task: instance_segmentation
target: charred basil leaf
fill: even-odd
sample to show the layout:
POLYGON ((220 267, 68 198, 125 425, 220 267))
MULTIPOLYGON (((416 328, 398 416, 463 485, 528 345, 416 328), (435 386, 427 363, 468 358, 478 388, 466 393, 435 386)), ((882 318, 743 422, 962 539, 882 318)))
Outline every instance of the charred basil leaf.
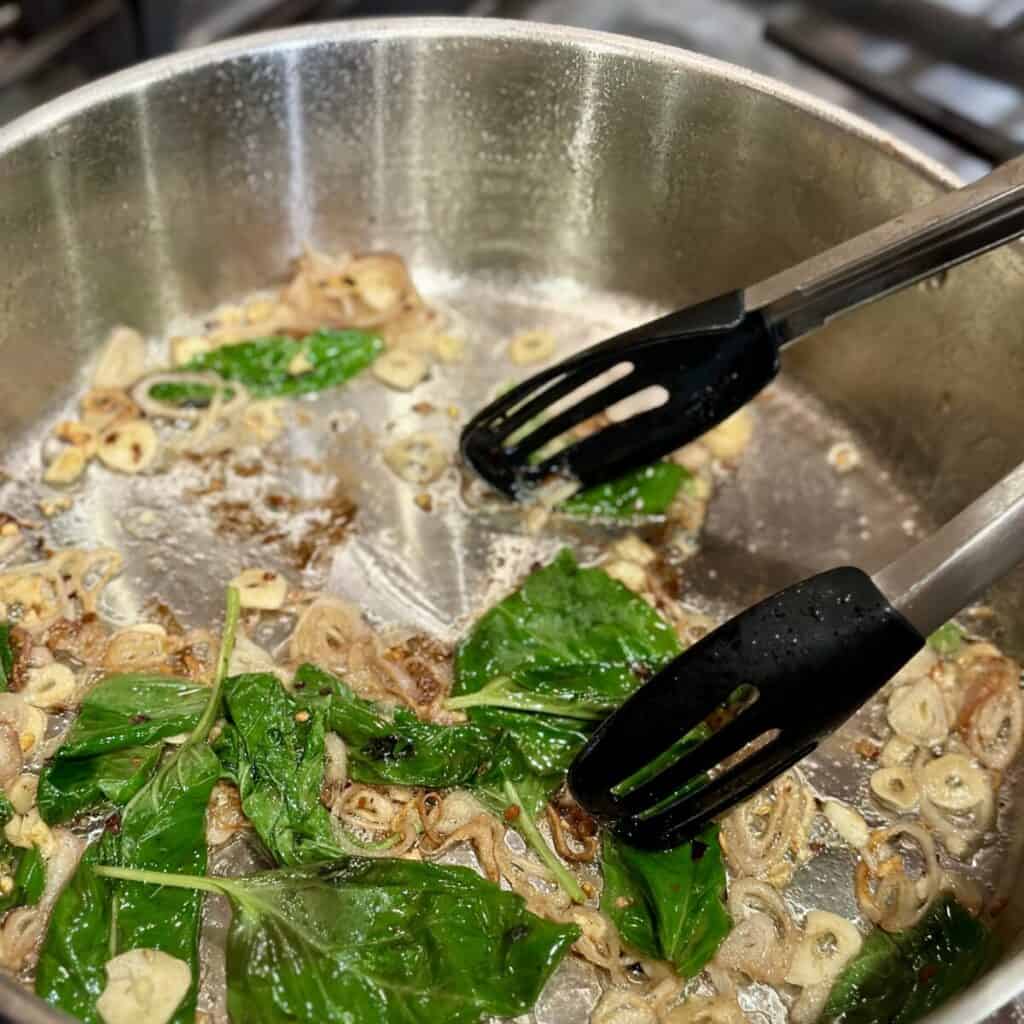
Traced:
POLYGON ((406 708, 385 709, 374 703, 358 697, 339 679, 307 663, 296 671, 295 681, 302 686, 295 692, 300 706, 325 708, 328 729, 338 734, 348 746, 350 776, 356 781, 369 784, 390 784, 435 787, 454 787, 471 783, 492 756, 492 739, 485 731, 473 725, 446 726, 423 721, 406 708))

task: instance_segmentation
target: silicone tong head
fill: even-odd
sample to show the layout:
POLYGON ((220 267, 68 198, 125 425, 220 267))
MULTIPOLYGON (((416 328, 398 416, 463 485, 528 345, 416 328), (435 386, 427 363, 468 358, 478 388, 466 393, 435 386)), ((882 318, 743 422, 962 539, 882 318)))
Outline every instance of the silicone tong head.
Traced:
POLYGON ((892 605, 864 572, 845 566, 817 575, 779 592, 731 619, 665 666, 601 724, 570 767, 567 784, 579 803, 625 841, 642 848, 667 849, 692 838, 706 823, 756 791, 815 749, 821 738, 838 727, 907 662, 924 644, 924 638, 892 605))
POLYGON ((462 455, 491 485, 513 498, 523 498, 545 481, 561 477, 589 488, 649 464, 709 430, 754 397, 779 372, 778 346, 760 314, 744 312, 742 293, 734 292, 682 310, 618 335, 538 373, 497 398, 470 421, 461 434, 462 455), (575 427, 631 397, 655 389, 661 403, 549 452, 549 448, 575 427))

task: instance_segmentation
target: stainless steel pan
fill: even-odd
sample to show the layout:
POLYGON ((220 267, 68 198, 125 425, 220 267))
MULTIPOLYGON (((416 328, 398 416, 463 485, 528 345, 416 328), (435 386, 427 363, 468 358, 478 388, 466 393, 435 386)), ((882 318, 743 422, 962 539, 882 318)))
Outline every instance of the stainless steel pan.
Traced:
MULTIPOLYGON (((111 324, 126 322, 158 336, 215 305, 279 280, 302 244, 396 248, 409 257, 424 291, 445 303, 472 343, 466 364, 437 374, 430 394, 466 412, 512 370, 497 358, 502 338, 521 325, 553 325, 565 345, 589 341, 647 315, 766 277, 955 184, 950 174, 875 129, 806 96, 728 66, 663 46, 577 31, 486 20, 359 22, 261 36, 159 61, 81 90, 0 131, 0 465, 14 477, 0 494, 4 507, 34 512, 40 437, 79 387, 81 370, 111 324)), ((688 573, 694 596, 721 609, 847 558, 871 570, 904 548, 913 534, 962 507, 1024 456, 1024 276, 1019 249, 1005 250, 848 318, 786 358, 785 383, 760 409, 760 440, 712 509, 704 549, 688 573), (823 457, 832 440, 859 437, 865 456, 861 471, 839 478, 823 457)), ((466 516, 454 474, 438 515, 411 514, 407 494, 346 434, 325 452, 332 473, 347 479, 360 506, 359 527, 317 582, 362 602, 372 614, 450 635, 559 538, 528 537, 510 520, 466 516)), ((239 569, 247 545, 213 535, 213 523, 180 479, 99 476, 77 493, 74 509, 50 527, 56 541, 111 543, 125 551, 128 568, 110 595, 110 615, 133 615, 154 590, 194 623, 213 616, 221 582, 239 569), (131 514, 145 505, 158 528, 134 529, 131 514)), ((323 419, 331 409, 356 408, 364 430, 380 437, 410 413, 408 400, 357 385, 311 404, 311 425, 289 435, 294 452, 324 457, 323 419)), ((1024 905, 1013 884, 1024 828, 1012 805, 1002 813, 1000 841, 981 854, 980 871, 1012 894, 1002 925, 1014 942, 1024 905)), ((1008 959, 935 1021, 979 1020, 1024 987, 1024 954, 1008 959)), ((993 594, 999 641, 1024 654, 1024 575, 993 594)), ((548 998, 539 1019, 573 1024, 585 1009, 593 983, 576 978, 548 998)), ((837 746, 806 767, 810 778, 841 791, 856 784, 837 746)), ((26 1022, 60 1019, 4 982, 3 1012, 26 1022)), ((324 483, 295 460, 281 470, 282 484, 310 494, 324 483)), ((842 865, 805 885, 807 902, 823 901, 849 870, 842 865)))

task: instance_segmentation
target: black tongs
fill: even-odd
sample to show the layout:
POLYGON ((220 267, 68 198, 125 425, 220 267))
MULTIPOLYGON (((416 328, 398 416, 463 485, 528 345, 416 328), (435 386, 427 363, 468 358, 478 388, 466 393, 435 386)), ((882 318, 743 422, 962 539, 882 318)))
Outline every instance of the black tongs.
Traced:
POLYGON ((629 843, 646 848, 670 848, 692 837, 705 824, 810 753, 921 648, 927 637, 1024 558, 1024 463, 929 538, 871 577, 855 567, 836 568, 782 590, 719 627, 664 667, 601 724, 570 767, 567 783, 579 803, 629 843))
POLYGON ((488 482, 512 498, 526 497, 541 483, 561 477, 583 488, 606 482, 651 462, 706 432, 756 395, 779 371, 779 351, 844 313, 963 262, 1024 234, 1024 157, 1016 158, 966 188, 952 192, 763 282, 668 315, 607 340, 541 372, 502 395, 473 418, 461 434, 463 456, 488 482), (574 427, 630 397, 655 389, 661 404, 550 451, 574 427))

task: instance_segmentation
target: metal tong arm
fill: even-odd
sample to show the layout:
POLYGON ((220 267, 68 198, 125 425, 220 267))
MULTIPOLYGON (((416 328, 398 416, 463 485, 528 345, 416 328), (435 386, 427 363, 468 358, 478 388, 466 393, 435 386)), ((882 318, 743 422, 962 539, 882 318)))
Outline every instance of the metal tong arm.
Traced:
POLYGON ((760 311, 781 346, 800 338, 841 314, 931 276, 1024 234, 1024 156, 1011 160, 972 184, 944 195, 745 290, 745 308, 760 311))
POLYGON ((876 586, 922 635, 927 636, 955 615, 1024 559, 1024 467, 1022 463, 932 535, 874 575, 872 579, 876 586))

